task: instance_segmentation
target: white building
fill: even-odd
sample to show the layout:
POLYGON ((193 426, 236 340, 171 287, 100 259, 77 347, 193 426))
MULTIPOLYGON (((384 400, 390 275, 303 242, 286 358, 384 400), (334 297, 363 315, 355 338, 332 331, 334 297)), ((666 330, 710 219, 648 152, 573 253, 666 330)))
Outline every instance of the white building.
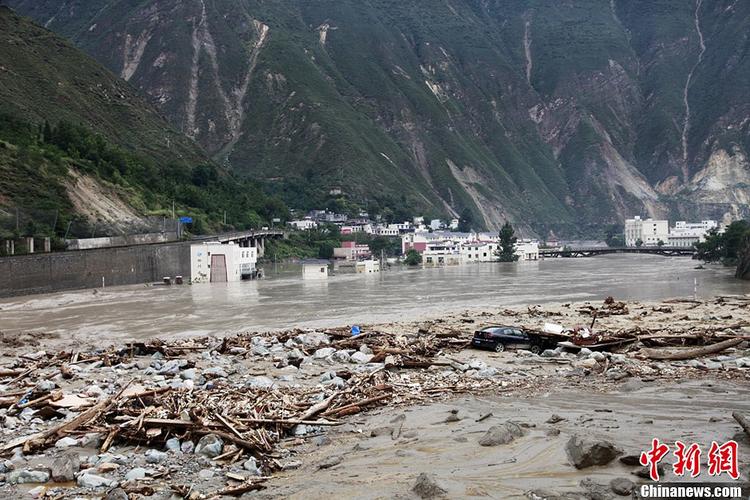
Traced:
POLYGON ((425 249, 422 253, 423 259, 423 265, 426 267, 432 267, 453 265, 457 265, 461 264, 461 253, 458 245, 451 242, 433 242, 427 244, 425 249))
POLYGON ((655 220, 650 218, 643 220, 640 216, 636 216, 632 219, 625 220, 625 244, 630 247, 637 246, 637 242, 640 240, 644 246, 658 246, 660 242, 667 244, 669 236, 669 224, 667 220, 655 220))
POLYGON ((389 226, 381 225, 377 225, 373 230, 374 235, 391 237, 398 236, 400 233, 398 227, 395 225, 387 225, 389 226))
POLYGON ((355 269, 356 273, 363 274, 379 273, 381 269, 379 261, 374 259, 367 260, 356 262, 355 269))
POLYGON ((685 221, 677 221, 674 228, 670 228, 670 233, 668 239, 668 246, 683 247, 689 248, 698 243, 704 241, 706 236, 710 231, 719 227, 717 222, 713 220, 704 220, 697 223, 689 223, 685 221))
POLYGON ((537 241, 525 240, 516 243, 515 254, 518 255, 520 261, 534 261, 539 260, 539 244, 537 241))
POLYGON ((498 260, 495 254, 498 247, 496 243, 484 242, 477 241, 475 242, 468 242, 460 244, 459 245, 462 263, 483 262, 490 262, 498 260))
POLYGON ((459 219, 455 218, 454 218, 450 220, 449 228, 452 230, 457 230, 459 226, 460 222, 459 219))
POLYGON ((290 221, 287 223, 296 229, 301 230, 311 230, 317 228, 318 226, 317 222, 311 219, 307 219, 296 220, 290 221))
POLYGON ((328 278, 328 261, 320 260, 307 260, 302 262, 302 272, 304 280, 324 280, 328 278))
POLYGON ((442 220, 438 219, 432 219, 429 225, 432 230, 436 231, 441 229, 445 227, 442 220))
POLYGON ((216 242, 207 242, 205 243, 191 245, 191 279, 192 283, 211 282, 228 282, 251 278, 256 274, 257 249, 253 247, 243 247, 233 243, 223 244, 216 242))

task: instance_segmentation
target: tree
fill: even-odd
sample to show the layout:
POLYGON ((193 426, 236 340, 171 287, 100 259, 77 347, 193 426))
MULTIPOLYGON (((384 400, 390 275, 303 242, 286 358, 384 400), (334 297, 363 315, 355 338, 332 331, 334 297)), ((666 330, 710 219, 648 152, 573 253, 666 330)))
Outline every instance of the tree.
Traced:
POLYGON ((515 252, 515 244, 517 241, 513 227, 509 222, 506 222, 499 232, 499 247, 496 254, 501 262, 513 262, 517 261, 519 257, 515 252))
POLYGON ((322 259, 329 259, 333 258, 334 248, 332 244, 328 242, 323 242, 319 244, 318 253, 318 257, 322 259))
POLYGON ((642 239, 639 238, 635 243, 635 246, 638 247, 644 246, 643 245, 644 241, 643 243, 642 239))
POLYGON ((729 225, 723 233, 719 233, 716 229, 711 230, 706 236, 704 241, 695 244, 696 250, 696 258, 708 262, 722 262, 727 265, 734 265, 737 261, 742 249, 743 242, 750 234, 750 223, 744 220, 736 221, 729 225))
POLYGON ((665 242, 663 240, 659 239, 657 243, 658 248, 659 247, 663 247, 665 244, 665 242))
POLYGON ((606 231, 605 238, 606 243, 610 247, 621 247, 625 246, 625 243, 622 226, 617 224, 613 224, 608 226, 606 231))
POLYGON ((409 266, 414 266, 422 264, 422 255, 414 249, 409 249, 406 254, 405 264, 409 266))

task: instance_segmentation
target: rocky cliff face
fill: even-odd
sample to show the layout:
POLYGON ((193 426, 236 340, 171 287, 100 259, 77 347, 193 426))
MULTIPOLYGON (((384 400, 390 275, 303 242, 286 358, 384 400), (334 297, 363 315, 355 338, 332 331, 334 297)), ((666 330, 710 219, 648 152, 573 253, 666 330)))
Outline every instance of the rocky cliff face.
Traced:
POLYGON ((168 0, 140 3, 85 0, 9 0, 5 3, 68 37, 151 98, 172 123, 234 169, 260 179, 286 196, 292 206, 321 205, 330 186, 343 186, 350 199, 358 203, 420 208, 435 214, 459 214, 491 229, 506 219, 524 222, 537 232, 585 233, 633 214, 718 218, 747 215, 750 201, 750 103, 745 90, 750 77, 750 3, 727 0, 585 0, 550 2, 543 0, 447 0, 436 2, 381 0, 339 0, 268 2, 257 0, 168 0))

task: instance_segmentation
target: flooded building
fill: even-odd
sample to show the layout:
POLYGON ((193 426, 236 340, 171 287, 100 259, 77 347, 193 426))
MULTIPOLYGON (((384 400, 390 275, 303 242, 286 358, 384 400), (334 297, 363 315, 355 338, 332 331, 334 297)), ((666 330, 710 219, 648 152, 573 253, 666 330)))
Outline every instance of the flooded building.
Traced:
POLYGON ((328 270, 329 261, 312 259, 302 261, 302 272, 303 280, 323 280, 327 279, 329 275, 328 270))
POLYGON ((379 273, 381 269, 379 260, 370 259, 357 262, 355 268, 356 273, 360 274, 364 274, 379 273))
POLYGON ((244 247, 231 242, 225 245, 219 242, 206 242, 204 243, 191 245, 191 279, 192 283, 215 282, 229 282, 254 278, 256 274, 257 248, 253 247, 244 247))
POLYGON ((333 249, 333 256, 337 259, 343 259, 349 261, 355 261, 368 258, 371 256, 371 251, 369 245, 363 244, 358 244, 353 241, 343 241, 340 247, 333 249))

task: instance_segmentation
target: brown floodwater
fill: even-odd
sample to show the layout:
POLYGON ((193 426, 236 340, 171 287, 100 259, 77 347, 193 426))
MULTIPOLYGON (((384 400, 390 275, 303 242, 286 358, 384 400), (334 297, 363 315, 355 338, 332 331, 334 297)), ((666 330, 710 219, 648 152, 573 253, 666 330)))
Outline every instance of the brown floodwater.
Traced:
POLYGON ((66 339, 114 341, 155 336, 216 335, 231 332, 299 327, 319 327, 418 319, 466 309, 502 307, 523 304, 592 300, 598 301, 610 295, 620 299, 650 300, 693 295, 696 282, 698 296, 750 293, 750 283, 733 279, 731 269, 715 266, 696 271, 697 262, 687 258, 666 258, 658 256, 612 255, 580 259, 554 259, 514 264, 489 263, 430 269, 392 269, 376 275, 337 274, 322 282, 302 281, 300 267, 292 264, 282 266, 266 265, 267 279, 240 283, 170 286, 127 286, 7 299, 0 301, 0 330, 6 334, 35 332, 59 335, 66 339))

